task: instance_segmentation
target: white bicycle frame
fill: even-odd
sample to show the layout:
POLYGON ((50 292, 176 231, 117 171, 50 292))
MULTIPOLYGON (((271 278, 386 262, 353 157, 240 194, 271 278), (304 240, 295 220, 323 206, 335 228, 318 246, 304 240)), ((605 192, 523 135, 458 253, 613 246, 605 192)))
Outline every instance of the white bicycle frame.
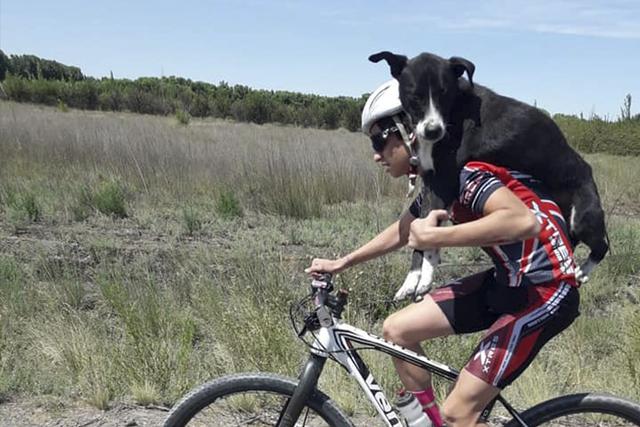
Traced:
POLYGON ((402 426, 400 419, 394 410, 390 402, 362 359, 358 354, 354 344, 362 348, 363 346, 380 351, 401 359, 428 370, 438 375, 454 380, 458 375, 458 371, 440 363, 432 361, 414 352, 345 323, 340 322, 334 318, 331 326, 322 327, 314 333, 314 343, 311 348, 312 352, 321 357, 330 357, 335 360, 341 365, 353 376, 388 426, 402 426))

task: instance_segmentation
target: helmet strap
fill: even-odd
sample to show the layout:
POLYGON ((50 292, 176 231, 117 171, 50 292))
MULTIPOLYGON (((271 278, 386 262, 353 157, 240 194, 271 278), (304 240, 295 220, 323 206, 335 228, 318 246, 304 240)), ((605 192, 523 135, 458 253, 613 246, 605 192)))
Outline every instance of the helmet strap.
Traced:
POLYGON ((409 134, 406 129, 399 115, 393 115, 392 117, 402 137, 406 149, 410 156, 409 162, 410 166, 409 173, 407 174, 409 178, 408 191, 405 197, 410 197, 413 193, 415 189, 415 185, 418 174, 419 159, 415 147, 415 135, 413 132, 409 134))

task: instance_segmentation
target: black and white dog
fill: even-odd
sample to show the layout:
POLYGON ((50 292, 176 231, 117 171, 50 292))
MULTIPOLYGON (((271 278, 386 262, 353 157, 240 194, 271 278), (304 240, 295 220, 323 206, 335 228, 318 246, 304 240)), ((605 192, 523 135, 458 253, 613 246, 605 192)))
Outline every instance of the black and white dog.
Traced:
MULTIPOLYGON (((371 62, 384 60, 389 64, 392 76, 399 81, 400 96, 403 107, 408 114, 419 143, 418 156, 425 172, 423 190, 422 216, 426 216, 429 210, 448 207, 457 195, 458 173, 465 163, 471 160, 484 161, 524 172, 542 181, 550 190, 568 222, 573 245, 584 242, 591 250, 588 260, 579 267, 577 278, 584 282, 592 270, 605 256, 609 248, 603 210, 589 164, 569 146, 560 130, 551 118, 536 108, 513 99, 499 95, 487 88, 473 83, 474 64, 464 58, 453 57, 448 60, 429 53, 423 53, 412 59, 386 51, 369 56, 371 62), (461 78, 466 71, 468 80, 461 78)), ((423 254, 414 252, 412 269, 403 286, 424 291, 428 290, 434 265, 440 260, 437 252, 423 254)))

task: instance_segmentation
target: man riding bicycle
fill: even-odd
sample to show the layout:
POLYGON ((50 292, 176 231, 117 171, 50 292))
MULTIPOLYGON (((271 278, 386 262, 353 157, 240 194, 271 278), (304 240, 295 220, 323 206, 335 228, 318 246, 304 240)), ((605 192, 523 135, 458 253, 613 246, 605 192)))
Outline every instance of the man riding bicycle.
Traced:
MULTIPOLYGON (((527 175, 483 162, 468 162, 459 174, 458 197, 447 210, 433 210, 425 218, 419 219, 421 200, 420 195, 399 219, 364 245, 338 260, 315 258, 305 271, 311 274, 323 272, 335 273, 405 246, 420 250, 445 247, 480 246, 495 262, 492 269, 452 282, 426 295, 422 301, 410 305, 389 316, 382 325, 385 339, 421 354, 420 343, 429 338, 487 330, 467 362, 454 387, 442 406, 442 415, 448 426, 475 426, 483 410, 501 390, 515 380, 531 362, 543 345, 570 325, 578 315, 579 299, 572 251, 565 221, 557 205, 547 195, 542 183, 527 175), (448 227, 438 227, 438 222, 450 219, 455 225, 448 227)), ((411 158, 419 143, 410 131, 399 98, 397 80, 391 80, 378 87, 368 99, 362 114, 362 131, 371 138, 375 160, 393 177, 423 173, 411 158)), ((442 419, 435 403, 429 372, 409 363, 394 358, 394 365, 405 388, 415 395, 435 425, 442 425, 442 419)))

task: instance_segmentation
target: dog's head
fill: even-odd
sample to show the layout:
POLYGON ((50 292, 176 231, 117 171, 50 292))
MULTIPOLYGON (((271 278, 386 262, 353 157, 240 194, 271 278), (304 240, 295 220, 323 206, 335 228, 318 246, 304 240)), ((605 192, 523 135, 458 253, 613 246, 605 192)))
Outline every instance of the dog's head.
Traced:
POLYGON ((424 53, 410 60, 405 56, 385 51, 370 56, 369 60, 376 63, 384 59, 389 64, 392 76, 399 81, 400 98, 404 109, 409 115, 412 121, 414 129, 419 139, 433 144, 443 138, 446 133, 446 127, 460 91, 458 79, 466 72, 470 84, 473 88, 472 78, 475 68, 474 64, 464 58, 453 57, 448 60, 432 54, 424 53))

